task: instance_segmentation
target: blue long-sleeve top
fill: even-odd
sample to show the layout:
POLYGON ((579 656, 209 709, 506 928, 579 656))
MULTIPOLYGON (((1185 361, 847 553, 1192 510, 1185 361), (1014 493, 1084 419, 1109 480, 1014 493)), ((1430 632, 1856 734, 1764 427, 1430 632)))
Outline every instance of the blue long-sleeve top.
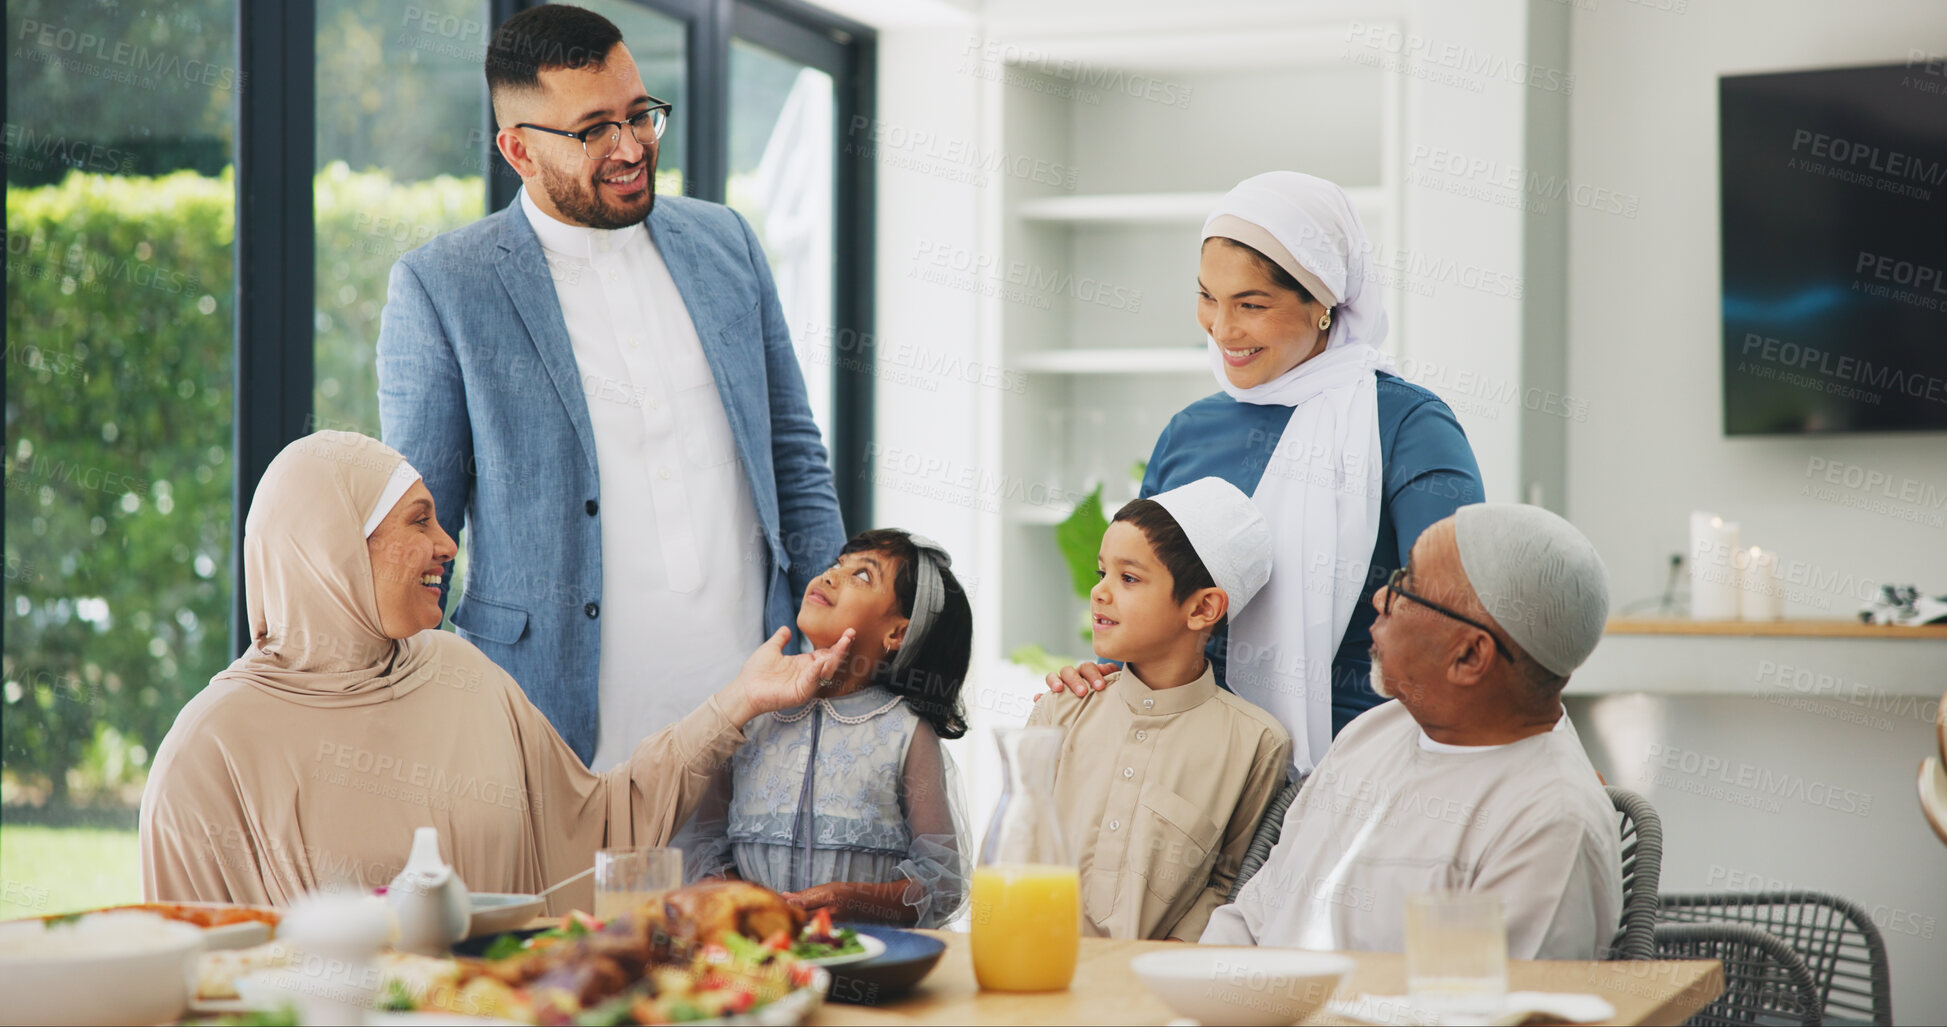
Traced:
MULTIPOLYGON (((1403 561, 1422 532, 1463 505, 1484 501, 1480 473, 1472 449, 1451 409, 1431 391, 1387 373, 1377 372, 1377 399, 1383 486, 1377 538, 1361 593, 1332 664, 1333 735, 1359 714, 1383 701, 1369 685, 1371 630, 1376 615, 1371 598, 1403 561)), ((1191 404, 1175 416, 1157 439, 1140 492, 1145 498, 1208 476, 1222 477, 1247 495, 1253 494, 1293 411, 1292 406, 1244 404, 1220 392, 1191 404)), ((1227 628, 1214 633, 1206 651, 1221 685, 1224 681, 1227 628)))

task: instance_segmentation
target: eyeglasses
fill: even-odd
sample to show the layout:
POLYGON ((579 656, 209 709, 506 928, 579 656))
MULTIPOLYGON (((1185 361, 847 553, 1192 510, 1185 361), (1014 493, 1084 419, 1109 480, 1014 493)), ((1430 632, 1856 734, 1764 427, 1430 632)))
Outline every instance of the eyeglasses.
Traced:
POLYGON ((1384 612, 1390 617, 1395 595, 1409 599, 1435 612, 1485 632, 1503 658, 1510 663, 1514 663, 1514 657, 1490 628, 1479 622, 1400 587, 1408 573, 1403 566, 1392 573, 1386 584, 1386 597, 1383 607, 1384 612))
POLYGON ((580 131, 567 131, 521 122, 514 127, 533 129, 574 139, 581 143, 587 157, 592 160, 603 160, 613 154, 618 147, 622 128, 626 125, 638 144, 646 148, 659 140, 665 130, 674 105, 656 100, 654 105, 632 116, 625 122, 610 121, 598 123, 580 131), (650 132, 649 138, 644 137, 645 126, 650 132))

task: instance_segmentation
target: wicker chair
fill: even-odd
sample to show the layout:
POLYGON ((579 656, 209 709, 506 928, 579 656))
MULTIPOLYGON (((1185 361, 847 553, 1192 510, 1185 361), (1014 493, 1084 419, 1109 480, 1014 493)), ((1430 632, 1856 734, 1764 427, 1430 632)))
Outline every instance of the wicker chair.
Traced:
POLYGON ((1823 1020, 1892 1024, 1889 962, 1883 936, 1864 910, 1846 899, 1815 892, 1789 891, 1764 893, 1665 894, 1660 903, 1664 923, 1729 923, 1749 925, 1776 937, 1799 954, 1813 977, 1818 1012, 1823 1020))
POLYGON ((1823 1023, 1817 988, 1809 966, 1789 945, 1765 931, 1742 924, 1717 922, 1661 925, 1654 930, 1656 959, 1716 959, 1722 963, 1725 991, 1685 1023, 1691 1025, 1738 1027, 1791 1024, 1816 1025, 1823 1023))
POLYGON ((1659 889, 1663 839, 1659 815, 1647 800, 1632 791, 1609 785, 1606 790, 1620 817, 1623 895, 1623 905, 1620 927, 1611 944, 1608 958, 1616 960, 1645 960, 1654 958, 1656 945, 1654 935, 1659 909, 1659 889))
POLYGON ((1245 883, 1259 871, 1280 837, 1283 818, 1300 790, 1301 782, 1288 781, 1274 797, 1261 817, 1226 901, 1235 902, 1245 883))

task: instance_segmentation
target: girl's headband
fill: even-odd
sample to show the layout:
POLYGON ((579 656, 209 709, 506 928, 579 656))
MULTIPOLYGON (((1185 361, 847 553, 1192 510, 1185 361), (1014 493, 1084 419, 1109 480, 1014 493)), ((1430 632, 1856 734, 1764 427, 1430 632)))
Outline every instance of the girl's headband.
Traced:
POLYGON ((904 642, 895 655, 890 671, 895 677, 905 671, 915 660, 934 618, 943 611, 947 594, 941 571, 951 566, 951 556, 937 543, 921 535, 909 534, 909 539, 916 551, 914 571, 915 587, 913 607, 904 642))

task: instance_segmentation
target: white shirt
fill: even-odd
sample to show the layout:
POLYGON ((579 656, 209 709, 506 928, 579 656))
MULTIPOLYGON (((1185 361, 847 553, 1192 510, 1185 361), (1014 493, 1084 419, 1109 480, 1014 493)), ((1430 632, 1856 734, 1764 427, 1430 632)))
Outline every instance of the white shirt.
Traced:
POLYGON ((598 687, 600 716, 598 742, 591 769, 601 772, 627 759, 641 739, 680 719, 729 681, 764 637, 762 618, 766 556, 755 503, 714 378, 688 311, 646 225, 608 231, 563 223, 541 211, 524 189, 520 204, 544 248, 587 402, 598 462, 602 566, 598 687))
POLYGON ((1201 943, 1391 952, 1404 950, 1404 898, 1434 889, 1491 892, 1503 897, 1510 959, 1600 959, 1618 927, 1622 904, 1619 819, 1567 718, 1551 731, 1502 746, 1428 748, 1418 725, 1400 703, 1388 702, 1369 710, 1343 729, 1288 811, 1279 841, 1258 873, 1240 891, 1236 902, 1215 909, 1201 943))

